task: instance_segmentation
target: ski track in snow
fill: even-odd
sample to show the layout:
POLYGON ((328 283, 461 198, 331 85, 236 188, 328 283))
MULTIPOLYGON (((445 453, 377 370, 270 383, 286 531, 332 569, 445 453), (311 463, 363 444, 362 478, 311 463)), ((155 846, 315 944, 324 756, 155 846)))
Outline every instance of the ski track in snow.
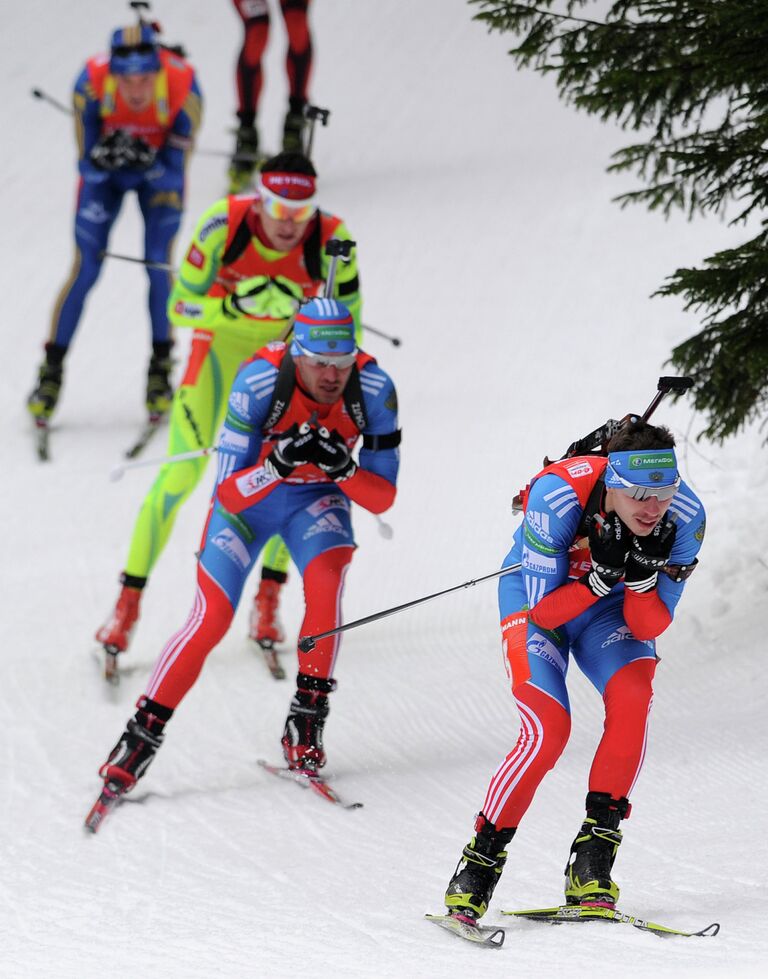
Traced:
MULTIPOLYGON (((508 927, 505 949, 492 955, 435 930, 421 916, 442 910, 442 896, 493 771, 517 738, 517 722, 500 659, 494 582, 487 583, 351 632, 344 641, 327 735, 329 770, 341 794, 366 806, 347 813, 260 771, 256 758, 275 760, 292 683, 273 681, 246 637, 250 587, 233 626, 174 719, 150 774, 93 839, 80 828, 99 787, 96 771, 121 730, 164 642, 187 616, 210 475, 184 508, 146 597, 130 658, 137 666, 118 690, 106 689, 92 656, 94 632, 113 601, 133 519, 154 472, 141 469, 112 484, 107 474, 141 429, 144 376, 149 349, 144 274, 133 265, 107 262, 75 340, 52 436, 52 463, 36 463, 25 409, 50 312, 70 262, 75 153, 68 120, 28 95, 37 84, 65 102, 80 65, 127 15, 122 5, 81 0, 76 13, 40 0, 28 0, 7 13, 0 63, 6 94, 6 130, 22 133, 2 162, 7 276, 2 382, 3 620, 0 929, 0 975, 11 979, 125 977, 150 971, 173 979, 223 977, 582 976, 598 970, 627 976, 754 975, 767 950, 760 901, 766 862, 764 761, 768 748, 761 612, 768 580, 764 546, 768 473, 759 430, 749 430, 722 448, 693 441, 700 425, 684 402, 658 411, 678 434, 685 473, 708 507, 708 539, 673 628, 662 640, 648 755, 616 867, 624 910, 680 928, 722 923, 718 938, 664 941, 620 926, 553 927, 501 919, 498 910, 557 903, 569 844, 580 822, 589 764, 601 730, 599 698, 576 672, 569 678, 575 722, 571 742, 522 823, 487 920, 508 927)), ((404 339, 399 351, 373 336, 367 345, 398 383, 405 436, 394 540, 383 542, 370 515, 355 514, 359 549, 347 582, 347 621, 487 573, 500 565, 515 526, 508 503, 541 462, 599 423, 648 404, 671 347, 698 327, 673 301, 647 298, 669 273, 744 238, 743 229, 621 210, 610 199, 631 184, 603 173, 611 152, 634 138, 559 105, 551 82, 515 69, 505 53, 512 39, 488 36, 462 0, 387 0, 376 4, 321 0, 311 10, 317 51, 312 97, 333 112, 315 142, 324 206, 343 215, 359 242, 367 321, 404 339)), ((229 4, 156 0, 168 39, 187 44, 207 98, 200 147, 230 150, 240 25, 229 4)), ((282 25, 277 14, 267 57, 261 128, 265 145, 277 140, 285 99, 282 25)), ((199 156, 192 163, 188 208, 176 247, 178 257, 197 217, 224 189, 225 159, 199 156)), ((112 250, 139 255, 141 232, 136 205, 129 201, 113 233, 112 250)), ((293 574, 282 612, 291 633, 300 623, 300 588, 293 574)), ((288 650, 281 656, 290 678, 296 660, 288 650)), ((189 338, 179 334, 179 365, 189 338)), ((163 436, 146 453, 162 454, 163 436)))

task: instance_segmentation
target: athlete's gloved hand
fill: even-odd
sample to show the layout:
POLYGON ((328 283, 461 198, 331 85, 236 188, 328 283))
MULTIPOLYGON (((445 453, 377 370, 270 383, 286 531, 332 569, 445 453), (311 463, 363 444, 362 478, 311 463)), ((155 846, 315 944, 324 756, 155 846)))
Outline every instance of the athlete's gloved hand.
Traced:
POLYGON ((283 478, 290 476, 297 467, 313 461, 316 448, 317 434, 317 429, 308 422, 304 422, 300 425, 295 424, 290 427, 277 442, 273 450, 264 462, 264 467, 278 477, 283 478))
POLYGON ((671 517, 663 516, 648 536, 632 536, 630 553, 626 567, 625 586, 633 591, 640 593, 651 591, 656 587, 659 571, 663 569, 668 562, 676 537, 677 525, 671 517))
POLYGON ((142 139, 131 135, 123 130, 119 129, 102 136, 92 148, 89 155, 90 161, 99 169, 111 172, 125 169, 140 170, 145 170, 151 166, 155 159, 156 149, 150 146, 142 139))
POLYGON ((144 175, 144 180, 151 185, 152 191, 170 193, 175 192, 181 195, 184 188, 184 172, 167 166, 157 158, 144 175))
POLYGON ((336 482, 342 481, 352 476, 357 468, 350 451, 341 435, 335 429, 330 431, 322 425, 317 431, 317 437, 315 442, 313 462, 320 469, 336 482))
POLYGON ((230 318, 246 316, 251 318, 277 320, 289 320, 295 315, 304 297, 302 287, 287 277, 279 275, 274 278, 264 275, 259 275, 240 281, 233 292, 224 298, 222 307, 225 315, 230 318))
POLYGON ((615 512, 609 512, 604 519, 597 514, 592 520, 589 529, 589 543, 593 568, 579 579, 597 597, 605 597, 624 575, 626 563, 630 549, 631 533, 615 512))

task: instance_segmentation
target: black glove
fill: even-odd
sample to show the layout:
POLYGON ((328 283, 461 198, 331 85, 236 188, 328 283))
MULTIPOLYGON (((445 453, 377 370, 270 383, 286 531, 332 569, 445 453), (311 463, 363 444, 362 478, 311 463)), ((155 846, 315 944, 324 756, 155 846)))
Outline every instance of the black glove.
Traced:
POLYGON ((639 593, 649 592, 657 586, 658 572, 667 565, 674 544, 677 528, 675 521, 665 516, 656 525, 650 535, 639 537, 635 535, 632 539, 630 553, 626 568, 625 584, 627 588, 639 593))
POLYGON ((314 451, 313 463, 335 481, 343 481, 353 475, 357 468, 350 451, 341 435, 335 429, 329 433, 327 428, 321 426, 318 430, 314 451))
POLYGON ((318 434, 317 429, 304 421, 301 425, 295 424, 284 433, 278 440, 276 446, 264 462, 265 467, 279 477, 284 478, 291 475, 296 467, 314 461, 315 447, 318 434))
POLYGON ((102 136, 90 151, 89 157, 91 162, 99 169, 112 172, 127 169, 145 170, 151 166, 156 156, 156 150, 139 137, 132 136, 123 130, 118 129, 111 133, 102 136))
POLYGON ((631 533, 615 512, 609 512, 604 519, 598 515, 591 519, 589 530, 589 542, 593 569, 579 579, 596 597, 605 597, 623 577, 630 547, 631 533))

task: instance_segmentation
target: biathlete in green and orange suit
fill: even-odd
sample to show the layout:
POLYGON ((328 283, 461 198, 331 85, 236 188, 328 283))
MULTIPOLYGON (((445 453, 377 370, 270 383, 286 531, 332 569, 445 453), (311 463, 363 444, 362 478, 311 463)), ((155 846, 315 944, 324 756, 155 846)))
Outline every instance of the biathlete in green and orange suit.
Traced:
MULTIPOLYGON (((239 366, 265 344, 286 336, 302 299, 322 295, 330 260, 323 249, 329 239, 352 240, 342 219, 319 210, 316 204, 316 173, 310 161, 299 153, 284 152, 264 163, 257 194, 234 196, 218 201, 201 216, 169 299, 169 317, 175 326, 194 328, 188 363, 171 408, 168 453, 172 455, 213 446, 226 412, 228 394, 239 366)), ((115 608, 95 636, 108 653, 125 652, 139 615, 141 593, 169 537, 179 508, 196 487, 207 465, 207 456, 164 465, 143 503, 135 524, 127 561, 120 578, 122 586, 115 608)), ((255 641, 280 642, 284 636, 276 618, 280 586, 286 581, 289 555, 279 537, 273 537, 265 549, 261 581, 251 614, 250 635, 255 641)), ((347 262, 340 263, 334 279, 334 297, 342 300, 353 314, 357 339, 361 336, 361 300, 355 248, 347 262)))

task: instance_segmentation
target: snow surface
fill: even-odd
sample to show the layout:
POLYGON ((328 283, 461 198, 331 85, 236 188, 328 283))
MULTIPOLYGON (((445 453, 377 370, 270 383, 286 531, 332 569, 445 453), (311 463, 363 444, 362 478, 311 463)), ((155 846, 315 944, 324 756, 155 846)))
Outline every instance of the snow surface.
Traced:
MULTIPOLYGON (((491 955, 426 925, 423 913, 436 911, 492 772, 516 739, 517 719, 501 666, 494 584, 485 584, 349 633, 343 647, 326 739, 336 786, 366 808, 346 813, 270 777, 255 766, 257 757, 276 759, 291 684, 273 682, 245 639, 247 602, 171 724, 165 746, 135 796, 92 838, 80 828, 99 786, 96 770, 121 731, 164 640, 182 623, 192 598, 195 551, 211 480, 186 505, 151 585, 129 660, 138 668, 115 693, 105 687, 93 657, 93 634, 115 598, 133 519, 154 472, 143 468, 113 485, 107 475, 142 424, 142 392, 149 345, 143 271, 114 260, 93 292, 69 361, 48 466, 35 460, 24 402, 32 384, 51 310, 70 263, 74 149, 69 120, 28 95, 36 84, 65 101, 80 65, 127 15, 120 3, 26 1, 5 9, 0 63, 6 136, 2 178, 5 357, 2 366, 3 609, 0 976, 7 977, 403 977, 753 975, 767 950, 760 889, 765 879, 768 732, 761 607, 768 581, 764 547, 768 469, 756 428, 720 447, 694 440, 703 423, 682 402, 658 412, 678 433, 685 473, 708 507, 711 529, 674 627, 663 637, 650 745, 616 870, 625 910, 681 928, 723 924, 717 938, 662 941, 623 927, 553 928, 511 921, 504 950, 491 955)), ((671 347, 698 327, 675 301, 648 298, 673 269, 742 239, 744 232, 710 220, 690 223, 617 207, 610 198, 633 184, 604 174, 610 153, 632 137, 560 105, 551 80, 514 70, 507 39, 487 35, 462 0, 321 1, 312 10, 317 54, 312 97, 333 114, 315 142, 324 206, 345 216, 359 242, 368 322, 404 338, 399 350, 372 336, 367 346, 398 381, 405 438, 393 541, 382 540, 370 515, 357 513, 358 550, 344 601, 348 621, 470 579, 498 568, 515 526, 509 500, 541 462, 607 418, 647 406, 671 347)), ((575 729, 564 757, 543 784, 515 840, 488 921, 501 924, 498 910, 557 903, 568 847, 581 818, 588 768, 601 728, 600 700, 576 670, 570 677, 575 729)), ((200 148, 230 150, 239 21, 228 3, 168 0, 155 4, 168 38, 187 44, 207 97, 200 148)), ((285 100, 282 23, 277 16, 269 52, 262 118, 264 143, 277 142, 285 100)), ((224 190, 224 157, 196 156, 179 252, 198 214, 224 190)), ((113 234, 112 249, 139 255, 141 222, 131 200, 113 234)), ((293 632, 300 622, 300 587, 292 577, 283 614, 293 632)))

